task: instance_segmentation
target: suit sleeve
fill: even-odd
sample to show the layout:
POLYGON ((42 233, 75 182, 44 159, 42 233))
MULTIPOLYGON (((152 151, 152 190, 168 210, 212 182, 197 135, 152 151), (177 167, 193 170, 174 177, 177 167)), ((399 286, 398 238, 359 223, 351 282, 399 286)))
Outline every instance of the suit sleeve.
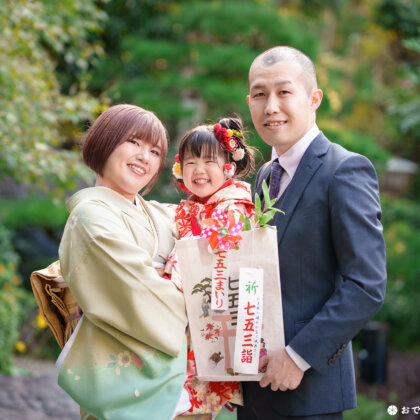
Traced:
POLYGON ((381 213, 376 172, 371 164, 364 156, 353 155, 341 163, 330 182, 328 196, 331 240, 337 263, 337 270, 342 279, 329 299, 311 321, 290 341, 289 345, 315 369, 321 371, 327 369, 329 365, 333 364, 349 342, 369 319, 378 311, 384 300, 386 281, 386 267, 385 246, 382 232, 381 213))
POLYGON ((68 238, 74 242, 60 253, 60 260, 70 261, 73 253, 73 259, 70 264, 63 264, 63 274, 84 314, 91 322, 121 342, 130 342, 131 348, 137 340, 174 357, 179 353, 185 340, 186 316, 183 294, 177 290, 173 283, 160 277, 152 266, 149 253, 142 247, 137 245, 122 228, 118 219, 112 214, 107 217, 106 212, 102 212, 101 216, 95 223, 102 225, 93 234, 89 227, 89 221, 75 229, 77 237, 68 238), (76 259, 72 248, 79 248, 76 259))

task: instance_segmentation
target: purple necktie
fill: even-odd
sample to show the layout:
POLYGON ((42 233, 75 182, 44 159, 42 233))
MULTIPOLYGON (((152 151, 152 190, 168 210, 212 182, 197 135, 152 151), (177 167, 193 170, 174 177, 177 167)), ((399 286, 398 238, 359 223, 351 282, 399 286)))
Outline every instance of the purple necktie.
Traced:
POLYGON ((270 199, 277 198, 278 194, 279 194, 280 184, 280 180, 283 172, 283 168, 282 167, 279 163, 278 159, 274 159, 272 163, 271 168, 269 191, 270 199))

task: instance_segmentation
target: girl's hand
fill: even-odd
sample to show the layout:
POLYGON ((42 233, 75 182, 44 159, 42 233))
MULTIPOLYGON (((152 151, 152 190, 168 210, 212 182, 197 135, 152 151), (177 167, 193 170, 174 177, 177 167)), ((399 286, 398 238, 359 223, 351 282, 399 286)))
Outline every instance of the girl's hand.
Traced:
POLYGON ((233 404, 229 402, 227 402, 224 406, 224 408, 228 410, 230 412, 232 412, 236 410, 236 406, 233 404))
POLYGON ((160 277, 164 277, 165 274, 164 267, 156 268, 155 266, 155 269, 160 277))

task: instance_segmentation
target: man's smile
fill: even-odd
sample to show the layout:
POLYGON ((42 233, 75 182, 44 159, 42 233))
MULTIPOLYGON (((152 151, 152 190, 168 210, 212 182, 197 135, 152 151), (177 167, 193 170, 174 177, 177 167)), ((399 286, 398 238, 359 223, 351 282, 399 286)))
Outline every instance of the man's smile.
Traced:
POLYGON ((272 120, 265 122, 263 125, 266 127, 277 127, 285 125, 288 122, 284 120, 282 121, 270 121, 272 120))

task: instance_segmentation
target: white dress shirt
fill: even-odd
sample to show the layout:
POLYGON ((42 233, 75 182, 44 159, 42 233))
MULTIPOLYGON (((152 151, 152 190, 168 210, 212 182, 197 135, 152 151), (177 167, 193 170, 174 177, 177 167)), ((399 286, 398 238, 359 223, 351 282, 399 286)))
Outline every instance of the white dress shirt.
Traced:
MULTIPOLYGON (((277 158, 284 170, 280 180, 279 196, 280 197, 290 183, 305 152, 311 143, 320 132, 318 127, 315 123, 310 130, 295 144, 284 153, 279 155, 273 146, 272 153, 272 160, 277 158)), ((308 370, 311 366, 298 354, 288 345, 286 348, 288 354, 299 368, 304 371, 308 370)))
POLYGON ((290 183, 303 156, 305 152, 311 143, 314 139, 320 132, 318 127, 315 123, 310 130, 296 143, 284 153, 279 155, 273 146, 272 153, 272 160, 278 158, 279 163, 283 167, 284 171, 281 177, 280 181, 280 185, 279 196, 281 195, 290 183))

